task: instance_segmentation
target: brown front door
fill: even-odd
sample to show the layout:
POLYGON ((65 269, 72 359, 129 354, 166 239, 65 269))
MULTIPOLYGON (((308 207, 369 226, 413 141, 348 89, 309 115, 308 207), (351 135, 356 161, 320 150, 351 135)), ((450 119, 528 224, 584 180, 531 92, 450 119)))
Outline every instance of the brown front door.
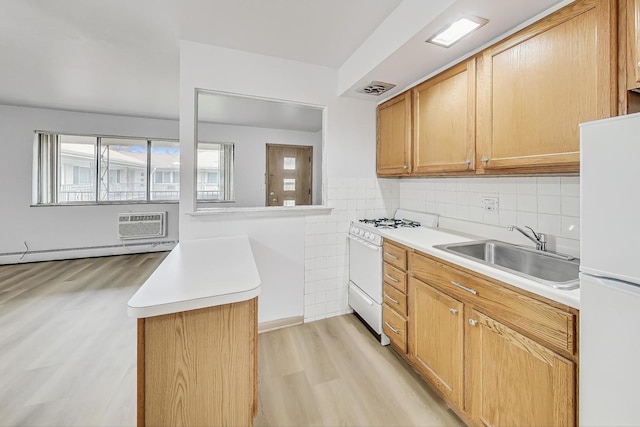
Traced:
POLYGON ((287 206, 308 205, 312 204, 312 163, 313 147, 309 146, 279 145, 267 144, 267 163, 266 172, 267 176, 266 197, 266 206, 287 206))

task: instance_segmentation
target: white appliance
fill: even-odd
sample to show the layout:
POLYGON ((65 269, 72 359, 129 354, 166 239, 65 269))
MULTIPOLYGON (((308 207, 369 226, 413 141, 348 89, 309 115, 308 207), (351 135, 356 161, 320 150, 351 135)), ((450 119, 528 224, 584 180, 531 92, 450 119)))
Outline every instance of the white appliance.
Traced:
POLYGON ((579 422, 581 426, 640 426, 640 287, 640 201, 638 188, 640 180, 640 113, 581 124, 580 128, 581 146, 581 194, 580 353, 579 422))
POLYGON ((431 214, 398 209, 395 215, 396 221, 387 219, 352 221, 350 225, 349 236, 349 278, 348 299, 350 307, 378 337, 382 345, 388 345, 390 341, 383 331, 382 326, 383 280, 382 274, 383 252, 383 238, 380 233, 380 229, 403 227, 438 227, 438 216, 431 214))

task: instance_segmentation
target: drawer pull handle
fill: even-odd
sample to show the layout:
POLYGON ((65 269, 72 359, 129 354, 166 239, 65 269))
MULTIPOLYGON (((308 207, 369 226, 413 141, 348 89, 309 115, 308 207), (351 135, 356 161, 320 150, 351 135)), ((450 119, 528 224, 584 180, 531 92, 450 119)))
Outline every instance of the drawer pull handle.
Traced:
POLYGON ((477 320, 473 319, 469 319, 469 324, 472 326, 476 326, 477 324, 477 320))
POLYGON ((449 310, 452 315, 456 315, 458 312, 458 310, 454 308, 450 308, 450 310, 449 310))
POLYGON ((397 283, 400 282, 399 280, 388 274, 385 274, 385 277, 397 283))
POLYGON ((388 322, 385 321, 385 325, 389 328, 390 328, 393 333, 398 334, 399 334, 399 331, 391 326, 388 322))
POLYGON ((454 281, 450 281, 451 284, 472 294, 477 295, 477 291, 473 289, 467 287, 463 285, 458 282, 454 281))
POLYGON ((392 298, 392 297, 385 293, 384 296, 392 302, 396 304, 398 304, 400 303, 396 300, 392 298))
POLYGON ((395 260, 399 260, 399 257, 396 256, 388 252, 385 252, 385 255, 395 260))

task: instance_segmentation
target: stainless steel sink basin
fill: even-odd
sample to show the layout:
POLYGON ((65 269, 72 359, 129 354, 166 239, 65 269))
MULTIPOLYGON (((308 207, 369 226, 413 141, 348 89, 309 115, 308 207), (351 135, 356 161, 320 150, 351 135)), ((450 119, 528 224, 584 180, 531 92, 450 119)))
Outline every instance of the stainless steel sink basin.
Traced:
POLYGON ((478 262, 527 278, 558 289, 568 290, 579 288, 579 259, 552 253, 548 253, 495 240, 486 240, 451 244, 437 245, 433 247, 478 262))

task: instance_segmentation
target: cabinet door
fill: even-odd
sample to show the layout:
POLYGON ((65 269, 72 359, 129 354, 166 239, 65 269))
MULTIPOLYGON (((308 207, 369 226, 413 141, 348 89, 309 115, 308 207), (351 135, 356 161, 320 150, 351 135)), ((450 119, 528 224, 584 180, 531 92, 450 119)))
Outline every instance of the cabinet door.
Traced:
POLYGON ((468 343, 467 351, 468 387, 465 408, 477 425, 494 426, 572 426, 576 424, 575 399, 575 364, 498 322, 474 310, 469 310, 468 343))
POLYGON ((616 112, 617 80, 615 45, 615 34, 610 23, 613 17, 612 0, 579 0, 484 51, 478 66, 478 169, 483 172, 507 172, 515 170, 534 172, 567 172, 579 170, 579 123, 612 116, 616 112))
POLYGON ((463 385, 463 304, 428 285, 416 279, 410 278, 410 317, 411 326, 410 333, 412 357, 419 371, 428 378, 447 396, 461 406, 463 385))
POLYGON ((378 106, 377 113, 377 174, 395 176, 409 174, 411 171, 411 164, 410 160, 411 150, 411 93, 408 91, 378 106))
POLYGON ((439 174, 451 172, 475 171, 475 113, 476 75, 475 58, 454 67, 414 88, 412 92, 413 102, 414 130, 413 172, 423 174, 439 174))
POLYGON ((627 89, 635 89, 640 87, 640 0, 627 0, 627 20, 628 66, 630 71, 628 74, 627 85, 627 89))

